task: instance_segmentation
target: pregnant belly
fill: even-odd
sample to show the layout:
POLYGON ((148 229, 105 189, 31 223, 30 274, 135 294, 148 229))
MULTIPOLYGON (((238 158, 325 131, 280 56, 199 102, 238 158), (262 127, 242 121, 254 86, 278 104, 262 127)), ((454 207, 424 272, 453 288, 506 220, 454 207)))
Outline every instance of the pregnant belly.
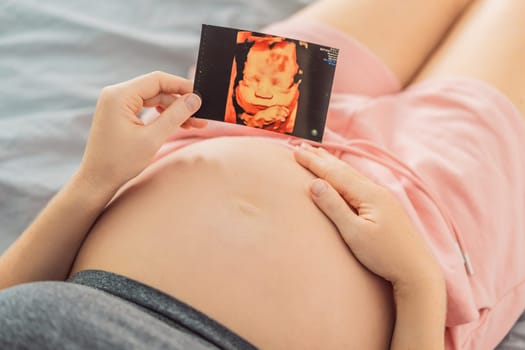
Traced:
POLYGON ((389 286, 358 263, 340 237, 336 229, 310 199, 308 187, 314 176, 295 162, 291 150, 268 140, 237 137, 225 137, 198 142, 174 152, 152 165, 123 189, 95 224, 81 248, 71 272, 89 269, 100 269, 124 275, 166 292, 202 311, 259 347, 286 349, 341 349, 348 348, 377 349, 388 348, 393 317, 389 286))

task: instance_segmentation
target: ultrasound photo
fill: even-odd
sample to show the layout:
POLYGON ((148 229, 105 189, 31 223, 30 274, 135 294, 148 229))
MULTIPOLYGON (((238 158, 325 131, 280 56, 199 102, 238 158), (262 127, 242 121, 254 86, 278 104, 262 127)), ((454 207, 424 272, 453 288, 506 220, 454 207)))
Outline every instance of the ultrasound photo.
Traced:
POLYGON ((338 54, 338 49, 298 40, 262 33, 207 25, 203 25, 194 85, 194 92, 200 95, 203 103, 196 115, 201 118, 216 120, 282 133, 321 142, 326 122, 326 116, 338 54))

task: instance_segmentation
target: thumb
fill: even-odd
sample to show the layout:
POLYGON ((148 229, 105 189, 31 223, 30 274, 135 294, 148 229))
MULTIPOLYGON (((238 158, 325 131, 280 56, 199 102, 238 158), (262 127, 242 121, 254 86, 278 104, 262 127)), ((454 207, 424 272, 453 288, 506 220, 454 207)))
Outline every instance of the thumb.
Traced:
POLYGON ((164 110, 154 122, 150 126, 157 133, 167 137, 177 130, 177 128, 196 112, 201 107, 201 98, 197 95, 193 93, 188 93, 175 100, 169 107, 164 110))
POLYGON ((359 218, 349 206, 348 204, 334 188, 327 182, 321 179, 317 179, 313 181, 311 188, 312 197, 314 202, 319 208, 336 226, 346 242, 350 245, 353 236, 351 232, 356 232, 356 227, 359 223, 359 218))

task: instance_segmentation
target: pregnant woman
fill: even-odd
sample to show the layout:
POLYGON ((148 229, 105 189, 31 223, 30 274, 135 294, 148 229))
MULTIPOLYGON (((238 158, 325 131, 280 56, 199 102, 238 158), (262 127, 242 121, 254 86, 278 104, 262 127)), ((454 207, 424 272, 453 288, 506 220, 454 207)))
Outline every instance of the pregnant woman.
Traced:
POLYGON ((200 99, 192 93, 192 82, 159 71, 104 89, 99 98, 88 143, 79 171, 0 259, 0 328, 0 346, 8 348, 162 348, 185 349, 490 349, 496 346, 525 308, 525 172, 523 104, 525 77, 519 67, 525 58, 521 13, 525 13, 525 3, 511 0, 462 2, 322 0, 286 20, 264 31, 342 48, 323 145, 309 145, 267 131, 188 118, 199 109, 200 99), (146 124, 138 116, 143 107, 158 107, 159 117, 146 124))

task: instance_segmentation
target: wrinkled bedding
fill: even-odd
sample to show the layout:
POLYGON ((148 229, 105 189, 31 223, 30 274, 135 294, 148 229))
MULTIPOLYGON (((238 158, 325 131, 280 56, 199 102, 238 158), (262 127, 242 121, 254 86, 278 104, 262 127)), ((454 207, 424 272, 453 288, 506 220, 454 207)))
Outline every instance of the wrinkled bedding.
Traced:
MULTIPOLYGON (((202 23, 222 25, 254 30, 284 17, 313 0, 194 0, 190 1, 158 0, 73 1, 59 0, 38 1, 32 0, 2 0, 0 7, 0 253, 14 240, 51 197, 72 175, 80 161, 88 133, 94 106, 101 87, 124 80, 149 71, 161 70, 184 76, 195 62, 202 23)), ((498 349, 507 350, 525 349, 525 313, 498 349)))

